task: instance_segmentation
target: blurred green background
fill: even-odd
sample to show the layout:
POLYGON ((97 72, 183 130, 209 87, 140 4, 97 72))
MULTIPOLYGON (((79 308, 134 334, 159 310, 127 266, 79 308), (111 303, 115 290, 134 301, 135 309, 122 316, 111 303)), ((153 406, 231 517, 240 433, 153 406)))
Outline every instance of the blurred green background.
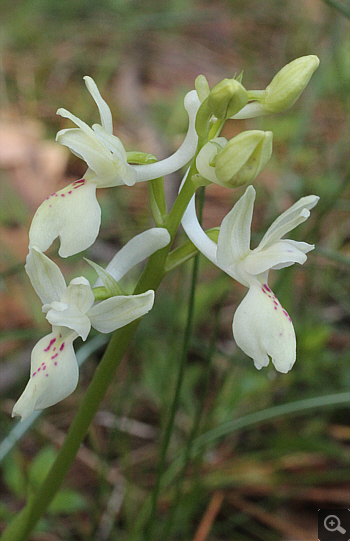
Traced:
MULTIPOLYGON (((244 70, 243 83, 248 89, 263 89, 282 66, 301 55, 317 54, 322 62, 305 92, 293 108, 282 114, 228 123, 223 133, 228 139, 244 129, 273 130, 275 153, 255 183, 257 194, 252 240, 257 243, 276 216, 303 195, 314 193, 321 198, 310 219, 296 230, 293 238, 317 244, 304 267, 296 266, 271 274, 271 283, 278 298, 292 316, 298 340, 297 362, 289 375, 278 374, 271 365, 259 373, 233 342, 231 325, 234 311, 247 291, 201 258, 194 327, 184 385, 168 456, 166 482, 159 501, 155 538, 186 541, 305 540, 317 538, 317 508, 348 508, 349 502, 350 458, 349 410, 345 395, 350 385, 350 293, 349 146, 350 42, 350 1, 296 0, 169 1, 75 0, 1 0, 0 43, 0 404, 0 432, 3 441, 17 422, 9 418, 13 405, 28 379, 30 351, 37 340, 49 331, 38 300, 23 270, 28 244, 28 230, 33 213, 46 196, 84 174, 85 165, 54 142, 55 133, 69 124, 54 112, 62 106, 90 124, 99 121, 96 108, 81 77, 92 75, 113 112, 115 132, 128 150, 142 150, 163 158, 178 148, 188 125, 182 99, 200 73, 206 76, 211 86, 244 70), (178 460, 192 437, 193 443, 185 469, 178 460)), ((141 540, 149 494, 154 485, 159 455, 159 447, 173 394, 186 319, 192 261, 168 276, 158 292, 154 310, 144 319, 62 490, 31 540, 141 540)), ((1 445, 0 529, 16 514, 49 467, 104 348, 98 341, 81 371, 79 388, 71 397, 46 411, 4 459, 1 445)), ((104 265, 131 236, 153 225, 147 202, 147 186, 98 190, 104 218, 99 239, 84 255, 104 265)), ((204 227, 216 227, 244 190, 228 191, 213 185, 205 190, 204 227)), ((94 274, 79 255, 59 262, 68 280, 81 274, 94 281, 94 274)), ((168 202, 172 203, 182 176, 175 174, 166 183, 168 202)), ((48 254, 56 259, 57 243, 48 254)))

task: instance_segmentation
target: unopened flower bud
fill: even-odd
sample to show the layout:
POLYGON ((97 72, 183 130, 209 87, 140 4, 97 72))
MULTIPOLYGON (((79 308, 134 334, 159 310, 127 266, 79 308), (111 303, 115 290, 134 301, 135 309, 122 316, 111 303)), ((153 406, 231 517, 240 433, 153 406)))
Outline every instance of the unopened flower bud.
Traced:
POLYGON ((272 150, 272 132, 266 132, 258 130, 251 130, 242 133, 230 140, 222 151, 217 154, 215 168, 215 172, 220 184, 225 186, 236 187, 253 182, 257 176, 266 165, 271 156, 272 150))
POLYGON ((246 105, 248 101, 248 93, 241 83, 234 79, 228 79, 226 78, 216 85, 211 91, 208 98, 208 105, 213 114, 219 119, 223 119, 228 118, 234 115, 246 105))
POLYGON ((319 64, 319 58, 315 54, 298 58, 285 66, 277 73, 258 100, 266 111, 273 113, 280 112, 289 108, 295 103, 305 88, 319 64))

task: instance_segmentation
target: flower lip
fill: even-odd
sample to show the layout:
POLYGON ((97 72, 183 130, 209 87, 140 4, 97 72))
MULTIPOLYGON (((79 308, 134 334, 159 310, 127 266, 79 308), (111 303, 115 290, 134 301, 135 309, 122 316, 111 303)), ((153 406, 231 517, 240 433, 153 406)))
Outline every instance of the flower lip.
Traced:
POLYGON ((275 367, 279 372, 286 373, 292 368, 296 359, 296 342, 294 328, 290 317, 270 288, 265 284, 251 286, 246 296, 236 310, 233 321, 233 335, 238 346, 249 356, 253 359, 256 368, 260 369, 268 365, 270 356, 275 367))
POLYGON ((33 349, 31 357, 31 374, 27 386, 13 408, 12 417, 16 416, 20 416, 22 421, 28 418, 34 410, 40 410, 55 404, 70 395, 76 388, 78 381, 78 366, 73 347, 73 341, 78 335, 67 328, 53 327, 52 333, 42 338, 33 349))

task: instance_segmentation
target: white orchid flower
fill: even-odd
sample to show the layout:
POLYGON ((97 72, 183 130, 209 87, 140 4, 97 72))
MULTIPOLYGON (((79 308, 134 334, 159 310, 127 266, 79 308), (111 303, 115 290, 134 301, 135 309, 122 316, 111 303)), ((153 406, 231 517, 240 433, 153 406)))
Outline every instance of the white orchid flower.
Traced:
POLYGON ((279 269, 296 263, 303 264, 307 259, 306 254, 315 247, 307 243, 281 238, 309 217, 310 211, 317 203, 319 198, 313 195, 302 198, 275 220, 266 233, 257 248, 250 250, 251 224, 255 194, 254 188, 250 186, 224 219, 221 225, 217 244, 208 237, 200 226, 196 215, 194 197, 191 201, 184 215, 182 224, 189 238, 206 257, 230 276, 247 287, 249 291, 237 309, 233 321, 233 335, 238 346, 249 356, 253 358, 255 366, 259 369, 268 365, 270 356, 277 370, 286 374, 292 367, 296 358, 296 342, 294 329, 291 319, 268 285, 269 269, 279 269))
MULTIPOLYGON (((91 326, 103 333, 109 333, 141 317, 151 310, 154 302, 154 291, 150 290, 142 294, 126 296, 120 295, 95 303, 94 294, 88 281, 83 277, 73 279, 68 286, 58 266, 40 251, 37 247, 33 246, 28 254, 25 268, 35 290, 43 303, 43 311, 52 326, 52 332, 40 340, 33 349, 31 357, 30 379, 23 393, 13 408, 12 416, 20 416, 23 421, 35 410, 40 410, 55 404, 70 395, 76 388, 78 381, 78 366, 72 342, 79 336, 86 341, 91 326)), ((143 251, 136 253, 126 245, 119 253, 123 252, 123 265, 118 265, 122 260, 116 257, 111 261, 114 280, 120 278, 141 260, 169 243, 170 235, 164 228, 155 228, 143 233, 134 239, 131 248, 135 248, 140 240, 143 245, 143 251)))
POLYGON ((69 148, 76 155, 87 163, 88 168, 84 177, 48 197, 40 206, 35 214, 29 231, 30 247, 36 245, 44 253, 58 236, 61 242, 59 253, 60 257, 68 257, 86 249, 96 240, 101 222, 101 210, 96 198, 96 189, 124 185, 132 186, 136 182, 146 181, 170 174, 182 168, 195 154, 198 139, 195 128, 195 119, 200 103, 196 91, 191 91, 185 96, 184 105, 189 117, 189 125, 187 134, 180 148, 171 156, 159 162, 145 165, 128 165, 125 149, 119 138, 113 135, 113 124, 110 108, 101 96, 95 82, 89 77, 84 77, 86 86, 98 107, 102 124, 96 124, 91 127, 64 109, 58 109, 58 114, 71 120, 77 127, 62 130, 58 132, 56 140, 69 148))

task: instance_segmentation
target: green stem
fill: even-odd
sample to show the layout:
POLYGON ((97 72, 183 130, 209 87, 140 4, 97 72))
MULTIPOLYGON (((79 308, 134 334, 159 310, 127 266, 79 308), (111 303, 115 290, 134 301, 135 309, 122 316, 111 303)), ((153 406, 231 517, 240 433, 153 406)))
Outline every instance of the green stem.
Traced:
MULTIPOLYGON (((210 384, 210 376, 212 372, 212 361, 215 350, 218 335, 219 317, 223 302, 214 313, 213 331, 211 336, 207 353, 205 357, 206 365, 203 384, 201 386, 201 395, 197 406, 191 431, 185 446, 184 455, 183 466, 180 471, 175 486, 175 496, 172 503, 168 520, 163 533, 163 539, 169 539, 171 530, 175 520, 183 491, 183 487, 189 464, 192 458, 192 449, 194 441, 198 433, 204 412, 204 408, 210 384)), ((196 469, 198 470, 198 464, 196 469)))
MULTIPOLYGON (((179 405, 183 380, 188 353, 193 324, 196 283, 197 283, 199 257, 196 256, 193 267, 190 293, 188 305, 187 321, 184 335, 182 352, 179 364, 179 369, 174 396, 166 429, 160 452, 159 464, 156 483, 152 495, 150 516, 146 527, 145 536, 145 541, 153 541, 154 537, 153 533, 158 500, 165 464, 167 452, 174 427, 175 416, 179 405)), ((201 194, 201 207, 203 206, 204 196, 204 190, 202 187, 201 194)))
POLYGON ((166 202, 165 198, 164 185, 164 181, 163 177, 161 177, 148 182, 148 192, 151 210, 155 223, 159 227, 163 227, 165 221, 168 214, 166 202))

